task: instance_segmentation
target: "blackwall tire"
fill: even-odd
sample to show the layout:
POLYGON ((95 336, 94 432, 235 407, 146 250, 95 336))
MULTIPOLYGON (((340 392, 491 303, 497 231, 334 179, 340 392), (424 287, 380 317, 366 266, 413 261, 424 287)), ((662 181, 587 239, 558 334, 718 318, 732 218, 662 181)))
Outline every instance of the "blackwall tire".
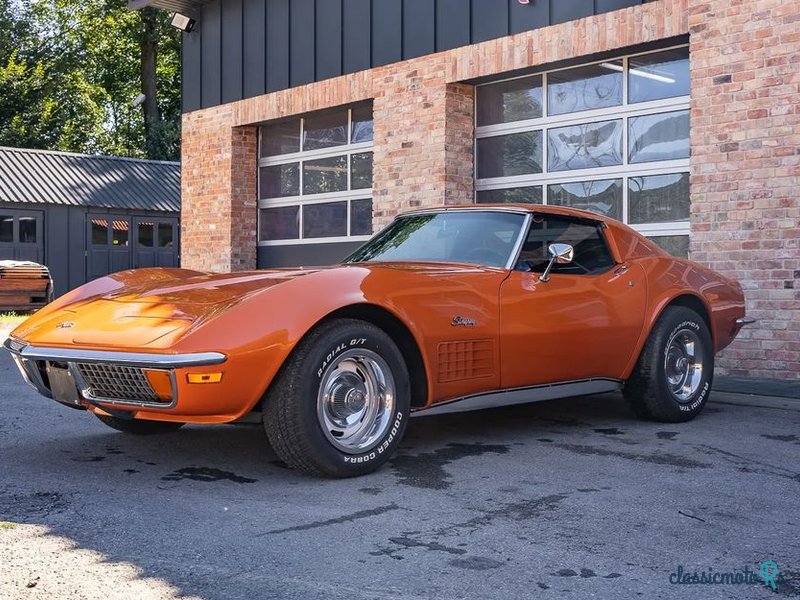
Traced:
POLYGON ((182 427, 185 423, 142 420, 136 419, 124 419, 95 413, 95 415, 101 422, 115 430, 130 434, 139 435, 150 435, 166 433, 176 431, 182 427))
POLYGON ((666 308, 653 328, 633 371, 623 390, 624 396, 637 416, 645 419, 664 422, 684 422, 693 419, 703 410, 709 397, 713 380, 714 362, 714 352, 711 334, 704 319, 694 311, 686 307, 672 306, 666 308))
POLYGON ((357 476, 374 471, 386 462, 395 451, 404 433, 409 416, 410 400, 410 386, 407 368, 402 355, 394 342, 384 331, 369 323, 352 319, 337 319, 325 323, 314 329, 299 343, 271 386, 265 399, 263 414, 264 426, 271 445, 281 459, 293 468, 311 475, 340 478, 357 476))

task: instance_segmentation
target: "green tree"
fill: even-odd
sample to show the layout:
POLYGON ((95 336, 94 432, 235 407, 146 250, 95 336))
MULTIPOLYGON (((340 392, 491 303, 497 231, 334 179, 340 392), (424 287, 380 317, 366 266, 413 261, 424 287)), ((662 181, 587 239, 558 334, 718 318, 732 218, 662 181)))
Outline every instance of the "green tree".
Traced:
POLYGON ((125 0, 0 0, 0 144, 145 157, 156 159, 176 159, 179 155, 180 94, 179 33, 169 26, 169 14, 151 9, 138 12, 128 11, 125 0), (136 108, 131 102, 140 93, 145 93, 146 101, 136 108))

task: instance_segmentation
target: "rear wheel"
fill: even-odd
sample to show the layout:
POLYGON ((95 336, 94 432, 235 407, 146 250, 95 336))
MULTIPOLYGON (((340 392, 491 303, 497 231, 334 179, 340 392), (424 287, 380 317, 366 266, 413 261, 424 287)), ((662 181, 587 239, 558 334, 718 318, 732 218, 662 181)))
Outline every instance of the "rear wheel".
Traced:
POLYGON ((407 368, 398 347, 385 332, 370 323, 349 319, 338 319, 321 325, 300 342, 273 383, 265 400, 264 425, 271 444, 280 457, 291 467, 310 474, 333 477, 351 477, 371 472, 386 462, 394 452, 405 430, 410 404, 410 388, 407 368))
POLYGON ((644 347, 630 379, 625 383, 624 394, 633 411, 642 418, 665 422, 681 422, 691 420, 702 411, 707 401, 713 380, 714 356, 711 334, 704 320, 694 311, 686 307, 670 306, 665 309, 653 329, 644 347))
POLYGON ((184 423, 172 422, 153 421, 136 419, 124 419, 95 413, 95 415, 101 422, 115 430, 131 434, 142 435, 148 435, 172 432, 176 431, 184 425, 184 423))

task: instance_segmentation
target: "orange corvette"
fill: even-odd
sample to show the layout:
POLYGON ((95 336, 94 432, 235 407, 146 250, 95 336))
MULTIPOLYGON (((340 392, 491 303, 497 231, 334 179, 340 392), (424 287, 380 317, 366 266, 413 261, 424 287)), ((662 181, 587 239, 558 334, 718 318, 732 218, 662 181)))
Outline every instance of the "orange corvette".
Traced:
POLYGON ((535 204, 426 209, 402 215, 339 265, 322 268, 281 269, 216 275, 182 269, 146 269, 121 272, 92 282, 56 300, 16 329, 6 342, 24 378, 43 395, 74 408, 85 409, 116 430, 143 434, 175 429, 186 423, 222 423, 259 417, 276 452, 292 467, 314 474, 339 477, 359 475, 376 469, 395 452, 412 413, 432 414, 620 390, 640 417, 670 422, 687 421, 703 410, 711 388, 715 353, 727 346, 747 321, 741 286, 696 264, 670 256, 624 224, 588 212, 535 204))

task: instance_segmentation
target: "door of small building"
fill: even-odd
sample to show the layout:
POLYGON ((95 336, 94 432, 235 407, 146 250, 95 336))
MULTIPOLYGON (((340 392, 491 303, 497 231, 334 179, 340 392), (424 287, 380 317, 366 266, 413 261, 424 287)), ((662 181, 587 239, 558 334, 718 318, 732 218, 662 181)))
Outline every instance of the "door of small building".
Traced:
POLYGON ((175 267, 179 265, 179 227, 177 218, 98 214, 88 214, 88 243, 87 262, 88 280, 126 269, 150 267, 175 267))
POLYGON ((131 221, 129 217, 124 215, 94 214, 89 213, 88 218, 88 240, 87 263, 88 279, 90 280, 132 267, 131 246, 131 221))
POLYGON ((20 260, 31 261, 43 264, 44 256, 44 218, 43 211, 10 209, 0 208, 0 260, 20 260))
POLYGON ((178 243, 178 222, 177 218, 157 217, 135 217, 134 222, 134 244, 133 248, 134 258, 134 264, 135 268, 150 267, 175 267, 179 266, 178 243))

